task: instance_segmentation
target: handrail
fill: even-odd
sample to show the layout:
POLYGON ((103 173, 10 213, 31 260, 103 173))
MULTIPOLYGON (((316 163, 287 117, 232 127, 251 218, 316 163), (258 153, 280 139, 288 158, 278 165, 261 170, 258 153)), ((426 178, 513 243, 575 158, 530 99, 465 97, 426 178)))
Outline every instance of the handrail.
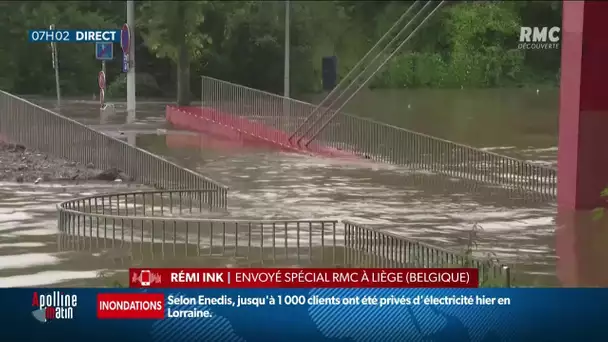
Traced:
POLYGON ((30 101, 7 92, 0 90, 1 93, 38 109, 44 111, 65 121, 78 126, 84 129, 95 133, 96 134, 103 136, 137 150, 142 153, 149 155, 166 163, 182 169, 196 176, 204 179, 219 186, 228 190, 228 186, 221 183, 206 176, 184 167, 180 166, 175 163, 170 161, 163 157, 142 149, 138 147, 129 145, 127 142, 116 138, 102 131, 99 131, 85 125, 80 122, 73 119, 54 112, 48 109, 38 105, 30 101))
POLYGON ((227 205, 227 195, 229 187, 208 177, 198 173, 138 147, 87 126, 71 118, 66 117, 9 93, 0 90, 0 106, 2 113, 0 117, 0 134, 11 142, 18 143, 54 156, 85 164, 91 163, 100 169, 116 167, 143 184, 161 188, 179 187, 190 188, 212 188, 218 190, 209 200, 210 204, 220 209, 225 209, 227 205))
MULTIPOLYGON (((349 113, 341 113, 345 116, 355 118, 358 120, 365 121, 408 133, 414 135, 446 143, 463 148, 478 150, 487 155, 490 155, 513 161, 522 162, 526 161, 494 152, 482 150, 476 147, 434 136, 428 134, 415 131, 405 128, 382 122, 368 117, 364 117, 349 113)), ((207 79, 222 83, 226 85, 238 87, 254 92, 282 100, 286 99, 300 105, 315 107, 314 105, 308 102, 292 98, 288 98, 271 92, 250 87, 208 76, 202 76, 203 79, 207 79)), ((531 165, 557 171, 558 168, 534 164, 530 163, 531 165)))

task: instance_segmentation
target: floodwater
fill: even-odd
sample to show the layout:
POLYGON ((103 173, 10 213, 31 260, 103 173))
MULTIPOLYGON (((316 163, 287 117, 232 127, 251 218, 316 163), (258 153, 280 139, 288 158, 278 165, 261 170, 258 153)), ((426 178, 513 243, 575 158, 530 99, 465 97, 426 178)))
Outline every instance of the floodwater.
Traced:
MULTIPOLYGON (((556 210, 553 202, 459 180, 385 164, 320 158, 272 151, 206 135, 172 129, 164 121, 164 105, 160 102, 138 103, 136 122, 125 124, 124 104, 116 103, 116 115, 100 117, 97 101, 64 101, 61 113, 209 176, 229 186, 229 216, 237 218, 264 219, 278 218, 319 219, 347 219, 456 250, 464 248, 474 227, 481 227, 477 240, 478 253, 489 253, 506 262, 514 262, 539 284, 553 284, 555 269, 554 219, 556 210)), ((379 120, 459 142, 528 160, 554 164, 556 152, 557 91, 509 91, 458 91, 441 91, 442 102, 429 91, 365 94, 356 98, 359 103, 353 112, 373 116, 379 120)), ((60 283, 92 278, 107 265, 100 262, 79 263, 37 244, 52 245, 55 225, 54 204, 58 201, 57 190, 66 198, 84 192, 111 191, 105 188, 85 187, 61 188, 31 188, 37 195, 21 195, 19 187, 0 184, 0 190, 13 200, 0 201, 0 209, 12 214, 0 214, 0 283, 9 286, 60 283), (17 234, 20 230, 46 231, 48 235, 34 236, 17 234), (19 201, 29 203, 15 205, 19 201)), ((39 104, 54 110, 54 101, 35 99, 39 104)))
MULTIPOLYGON (((542 161, 556 165, 559 103, 558 89, 490 89, 488 90, 413 90, 361 91, 346 105, 344 111, 427 134, 444 139, 491 150, 523 160, 542 161)), ((307 98, 315 103, 323 99, 319 95, 307 98)))
POLYGON ((57 203, 76 197, 90 195, 95 193, 129 191, 128 189, 142 189, 142 186, 110 183, 101 184, 69 182, 62 184, 21 184, 0 182, 0 287, 42 286, 65 283, 76 286, 85 284, 97 278, 99 272, 113 268, 106 259, 98 256, 79 253, 57 252, 57 203))

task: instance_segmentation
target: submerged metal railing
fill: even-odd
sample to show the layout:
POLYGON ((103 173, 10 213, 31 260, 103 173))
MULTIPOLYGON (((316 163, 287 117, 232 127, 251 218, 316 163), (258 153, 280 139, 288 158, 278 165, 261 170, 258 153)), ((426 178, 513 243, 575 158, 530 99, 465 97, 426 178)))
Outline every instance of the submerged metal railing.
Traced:
POLYGON ((361 267, 408 267, 433 268, 466 267, 477 268, 479 272, 480 282, 483 286, 511 286, 511 273, 509 267, 498 263, 494 260, 477 258, 472 256, 472 250, 459 253, 424 243, 394 234, 379 231, 374 228, 348 221, 343 221, 345 242, 347 256, 345 259, 361 267))
POLYGON ((405 237, 386 233, 348 221, 341 224, 334 220, 238 220, 203 217, 208 214, 207 207, 201 205, 205 198, 214 194, 211 190, 165 190, 159 191, 145 191, 89 196, 67 201, 58 205, 58 244, 61 251, 75 250, 80 251, 103 252, 112 259, 123 258, 137 260, 147 267, 161 261, 172 260, 176 262, 217 267, 237 266, 342 267, 477 267, 480 271, 481 283, 490 286, 510 286, 510 269, 493 261, 478 259, 464 253, 453 252, 409 239, 405 237))
MULTIPOLYGON (((505 156, 372 120, 345 113, 334 118, 317 139, 320 144, 354 154, 369 159, 440 173, 447 175, 510 188, 517 188, 541 193, 556 197, 557 173, 556 169, 505 156)), ((312 104, 205 76, 202 79, 202 93, 203 107, 214 110, 211 119, 220 120, 225 124, 232 124, 236 130, 280 144, 288 144, 289 133, 298 127, 316 107, 312 104), (254 125, 242 125, 241 118, 248 118, 254 125), (267 126, 277 130, 268 134, 267 126)))
POLYGON ((56 156, 83 163, 92 163, 99 168, 119 168, 142 183, 153 185, 161 190, 130 192, 90 196, 64 202, 58 205, 58 245, 60 250, 94 251, 103 252, 110 258, 137 258, 145 262, 181 256, 185 257, 194 256, 197 262, 206 263, 211 259, 217 261, 216 266, 226 266, 233 263, 250 265, 283 264, 300 267, 308 265, 352 267, 439 267, 460 266, 479 267, 483 282, 495 275, 500 285, 510 286, 509 268, 410 240, 404 237, 388 234, 351 222, 345 222, 342 228, 335 220, 236 220, 205 218, 214 208, 227 208, 227 187, 163 159, 24 100, 0 91, 0 138, 56 156), (176 190, 162 190, 167 187, 176 187, 176 190))
POLYGON ((59 232, 58 243, 60 250, 87 250, 91 252, 103 252, 112 258, 125 257, 149 263, 174 258, 183 261, 193 257, 203 257, 212 258, 222 266, 233 265, 250 266, 272 264, 305 266, 310 265, 327 266, 344 265, 343 255, 338 254, 344 240, 338 240, 337 220, 238 220, 209 218, 208 208, 200 205, 200 200, 213 195, 213 191, 203 190, 169 190, 165 191, 148 191, 90 196, 64 202, 58 205, 59 216, 58 221, 59 232))
POLYGON ((119 169, 142 184, 151 185, 157 188, 173 188, 210 189, 215 190, 213 196, 205 198, 212 207, 223 209, 227 208, 227 197, 228 187, 208 178, 127 143, 90 128, 80 123, 5 92, 0 91, 0 139, 26 146, 57 157, 84 164, 92 163, 97 169, 104 169, 115 168, 119 169))

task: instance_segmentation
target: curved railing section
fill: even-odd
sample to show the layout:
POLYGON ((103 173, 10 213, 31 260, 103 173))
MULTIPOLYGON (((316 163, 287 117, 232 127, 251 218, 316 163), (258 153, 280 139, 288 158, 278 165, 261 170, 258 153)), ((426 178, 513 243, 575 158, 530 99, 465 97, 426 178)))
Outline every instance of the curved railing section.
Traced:
POLYGON ((329 220, 241 220, 208 218, 211 214, 209 207, 201 205, 215 191, 205 190, 160 190, 87 196, 58 204, 59 250, 87 250, 93 252, 104 252, 111 257, 127 257, 147 261, 179 257, 185 258, 205 256, 214 258, 224 266, 231 265, 247 266, 273 264, 306 266, 313 265, 330 267, 345 264, 338 252, 343 246, 343 239, 339 239, 337 221, 329 220))
POLYGON ((165 260, 178 260, 180 264, 211 265, 215 267, 245 266, 324 267, 475 267, 479 269, 482 283, 492 283, 499 286, 510 286, 510 269, 493 261, 478 259, 464 253, 453 252, 349 221, 340 222, 333 220, 240 220, 220 218, 212 218, 208 198, 213 198, 215 190, 188 189, 126 192, 88 196, 63 202, 58 205, 58 244, 61 251, 71 250, 104 253, 111 258, 125 258, 136 259, 148 265, 165 260))

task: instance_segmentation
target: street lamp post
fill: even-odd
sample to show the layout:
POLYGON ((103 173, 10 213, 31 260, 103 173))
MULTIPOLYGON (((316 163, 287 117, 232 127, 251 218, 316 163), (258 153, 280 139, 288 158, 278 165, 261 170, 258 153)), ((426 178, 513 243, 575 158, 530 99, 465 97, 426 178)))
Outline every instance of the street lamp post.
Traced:
POLYGON ((136 85, 135 62, 135 43, 134 39, 135 21, 135 17, 134 0, 127 0, 127 24, 130 30, 128 58, 129 68, 127 74, 127 116, 130 122, 135 120, 136 102, 136 85))
MULTIPOLYGON (((61 105, 61 98, 60 83, 59 74, 58 53, 57 46, 55 42, 51 42, 50 44, 51 48, 52 60, 52 64, 55 74, 56 95, 57 99, 57 110, 60 111, 61 105)), ((53 24, 48 28, 51 30, 55 30, 55 25, 53 24)))
MULTIPOLYGON (((127 123, 131 123, 135 122, 136 116, 136 85, 135 62, 135 40, 134 42, 135 34, 134 35, 135 27, 135 15, 134 0, 127 0, 126 6, 127 18, 127 24, 129 27, 130 34, 129 41, 128 61, 129 67, 127 73, 127 123)), ((132 131, 127 134, 127 143, 133 146, 136 146, 136 134, 132 131)))
POLYGON ((288 98, 290 97, 290 0, 285 0, 285 36, 284 41, 285 41, 284 64, 284 96, 288 98))
POLYGON ((284 60, 284 109, 283 107, 284 116, 289 117, 289 108, 290 86, 290 0, 285 0, 285 34, 284 45, 285 45, 284 60))

